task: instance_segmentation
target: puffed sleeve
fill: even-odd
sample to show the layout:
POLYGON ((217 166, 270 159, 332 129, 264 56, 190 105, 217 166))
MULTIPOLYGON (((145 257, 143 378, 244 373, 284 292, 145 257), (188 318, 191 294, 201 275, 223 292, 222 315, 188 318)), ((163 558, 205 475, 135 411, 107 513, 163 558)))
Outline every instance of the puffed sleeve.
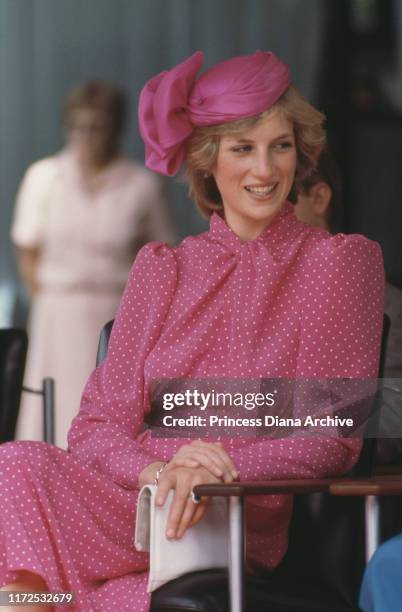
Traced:
MULTIPOLYGON (((315 249, 304 266, 305 278, 301 309, 299 348, 296 378, 301 379, 346 377, 351 378, 376 378, 378 373, 383 314, 384 274, 381 250, 378 244, 358 235, 347 236, 340 234, 327 239, 315 249)), ((295 438, 276 440, 261 440, 231 453, 243 479, 247 480, 260 479, 324 477, 344 473, 350 470, 358 458, 361 446, 361 440, 342 438, 295 438)))
POLYGON ((117 483, 127 488, 136 488, 139 473, 148 465, 160 459, 143 449, 140 438, 135 439, 141 432, 144 420, 144 361, 159 337, 173 297, 176 285, 176 263, 172 249, 163 244, 149 243, 140 250, 133 265, 114 323, 106 359, 92 372, 84 389, 79 413, 73 422, 68 435, 69 451, 89 466, 109 476, 117 483))
POLYGON ((11 239, 16 246, 23 248, 34 248, 40 246, 42 242, 46 219, 46 209, 49 193, 49 189, 56 171, 55 166, 55 161, 51 158, 34 163, 29 167, 24 176, 17 193, 16 204, 11 230, 11 239))

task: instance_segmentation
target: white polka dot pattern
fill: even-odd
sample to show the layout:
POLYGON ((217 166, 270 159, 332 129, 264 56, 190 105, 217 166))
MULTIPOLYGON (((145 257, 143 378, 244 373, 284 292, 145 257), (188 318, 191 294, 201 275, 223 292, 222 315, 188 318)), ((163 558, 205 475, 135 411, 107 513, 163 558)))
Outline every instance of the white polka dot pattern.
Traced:
MULTIPOLYGON (((361 236, 331 235, 298 222, 287 202, 276 220, 256 240, 243 244, 218 215, 212 217, 210 231, 197 237, 190 237, 175 249, 156 243, 147 244, 138 254, 115 321, 107 359, 90 376, 84 392, 79 415, 74 420, 69 436, 70 454, 44 443, 22 442, 6 444, 0 450, 0 496, 1 500, 0 581, 4 584, 14 578, 16 569, 26 568, 43 576, 51 590, 72 589, 77 596, 76 610, 148 610, 150 601, 146 589, 147 556, 132 549, 137 477, 144 467, 155 460, 169 460, 186 439, 153 439, 149 431, 142 432, 143 421, 150 409, 150 385, 153 378, 284 377, 288 378, 375 377, 377 373, 382 317, 384 280, 380 246, 361 236)), ((273 440, 244 438, 222 440, 245 481, 293 477, 321 477, 349 470, 358 457, 360 441, 342 439, 293 439, 273 440)), ((269 567, 276 566, 286 550, 286 534, 291 512, 290 496, 269 496, 248 501, 248 554, 250 558, 269 567)))

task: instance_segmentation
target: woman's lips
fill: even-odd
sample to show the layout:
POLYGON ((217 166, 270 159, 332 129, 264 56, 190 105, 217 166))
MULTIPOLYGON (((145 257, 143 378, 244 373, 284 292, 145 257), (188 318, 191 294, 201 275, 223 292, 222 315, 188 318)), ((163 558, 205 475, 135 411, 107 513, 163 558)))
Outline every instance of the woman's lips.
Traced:
POLYGON ((248 185, 244 187, 247 192, 252 195, 260 199, 267 199, 273 194, 277 187, 278 183, 267 185, 248 185))

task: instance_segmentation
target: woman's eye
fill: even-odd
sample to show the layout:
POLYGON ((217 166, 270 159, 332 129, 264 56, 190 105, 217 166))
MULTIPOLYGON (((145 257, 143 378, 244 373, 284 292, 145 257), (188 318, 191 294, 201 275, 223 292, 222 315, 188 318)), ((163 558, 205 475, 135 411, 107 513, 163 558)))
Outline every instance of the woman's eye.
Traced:
POLYGON ((276 144, 275 147, 276 149, 281 150, 289 149, 289 148, 293 147, 293 142, 289 141, 284 141, 276 144))
POLYGON ((242 146, 238 146, 232 147, 232 149, 231 150, 236 153, 245 153, 251 151, 251 145, 240 145, 242 146))

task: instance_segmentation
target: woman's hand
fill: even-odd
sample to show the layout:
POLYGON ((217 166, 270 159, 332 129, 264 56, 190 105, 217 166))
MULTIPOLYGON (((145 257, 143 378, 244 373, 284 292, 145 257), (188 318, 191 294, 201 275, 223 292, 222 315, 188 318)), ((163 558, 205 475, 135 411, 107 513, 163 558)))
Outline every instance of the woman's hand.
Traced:
POLYGON ((186 530, 200 521, 203 517, 207 508, 208 500, 202 498, 199 503, 195 503, 191 498, 191 493, 194 486, 201 484, 206 484, 223 482, 222 480, 212 475, 210 471, 203 467, 191 468, 173 466, 170 461, 169 463, 160 475, 159 480, 156 498, 156 506, 163 506, 171 488, 175 491, 168 518, 166 530, 166 537, 170 539, 174 538, 179 539, 183 536, 186 530))
POLYGON ((38 292, 38 288, 39 290, 37 275, 38 262, 40 255, 40 250, 37 248, 17 248, 17 261, 19 273, 25 287, 31 296, 35 296, 38 292))
MULTIPOLYGON (((238 473, 230 457, 220 442, 212 443, 196 440, 188 444, 183 445, 160 473, 156 501, 156 505, 163 506, 170 490, 174 488, 175 492, 169 514, 166 531, 166 537, 180 539, 184 534, 186 530, 201 520, 206 510, 208 499, 201 499, 200 503, 195 503, 191 498, 191 492, 194 486, 201 484, 232 482, 238 478, 238 473)), ((146 484, 153 484, 158 470, 165 464, 161 462, 154 462, 145 468, 139 476, 138 483, 140 488, 146 484)))
POLYGON ((183 445, 168 464, 172 467, 203 467, 216 477, 227 483, 237 479, 239 475, 233 462, 228 454, 224 449, 220 442, 213 443, 196 440, 188 444, 183 445))
POLYGON ((148 465, 147 467, 143 469, 138 478, 138 488, 141 489, 144 485, 154 484, 157 472, 161 468, 165 465, 163 462, 158 461, 148 465))

